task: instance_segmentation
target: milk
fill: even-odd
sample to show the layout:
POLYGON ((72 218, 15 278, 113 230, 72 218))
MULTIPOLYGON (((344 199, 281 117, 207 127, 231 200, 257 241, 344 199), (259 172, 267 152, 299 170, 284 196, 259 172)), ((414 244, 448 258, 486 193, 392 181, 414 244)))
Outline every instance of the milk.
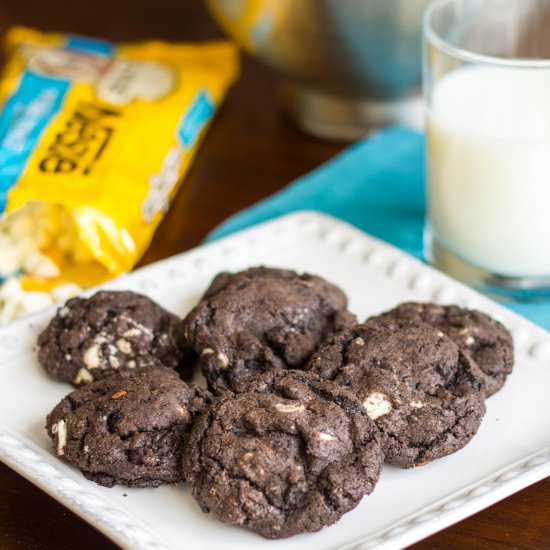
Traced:
POLYGON ((494 274, 506 276, 550 276, 550 69, 528 69, 475 66, 456 70, 442 78, 434 88, 427 123, 428 171, 428 218, 433 237, 448 250, 457 256, 494 274))

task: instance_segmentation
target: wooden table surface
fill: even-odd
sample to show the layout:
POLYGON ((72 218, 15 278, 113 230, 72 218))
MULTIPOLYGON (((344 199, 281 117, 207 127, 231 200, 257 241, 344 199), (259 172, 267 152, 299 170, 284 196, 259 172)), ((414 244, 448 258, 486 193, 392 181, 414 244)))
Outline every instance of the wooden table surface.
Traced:
MULTIPOLYGON (((148 263, 188 249, 199 244, 207 232, 228 216, 274 192, 292 180, 332 157, 342 149, 342 144, 318 140, 300 133, 277 109, 274 91, 276 79, 271 72, 252 59, 244 58, 242 76, 230 93, 201 148, 194 164, 142 263, 148 263)), ((92 2, 25 0, 0 3, 0 35, 13 24, 24 24, 47 30, 62 30, 82 33, 114 40, 136 40, 155 37, 173 40, 204 40, 221 36, 199 0, 168 0, 142 1, 96 0, 92 2)), ((80 549, 109 550, 117 548, 101 534, 15 473, 0 463, 0 550, 28 549, 47 550, 80 549)), ((546 479, 499 503, 415 545, 415 549, 550 549, 550 479, 546 479)))

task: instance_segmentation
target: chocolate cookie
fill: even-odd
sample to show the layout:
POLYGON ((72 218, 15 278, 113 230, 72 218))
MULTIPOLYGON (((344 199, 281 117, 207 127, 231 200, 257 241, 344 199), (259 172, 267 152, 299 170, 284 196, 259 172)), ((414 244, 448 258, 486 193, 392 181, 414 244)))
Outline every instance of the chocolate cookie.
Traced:
POLYGON ((281 369, 259 376, 244 387, 245 393, 235 394, 228 392, 214 400, 213 405, 195 422, 184 457, 184 472, 193 494, 204 512, 211 512, 221 521, 246 527, 268 538, 282 538, 305 532, 316 531, 335 522, 346 512, 354 508, 364 495, 372 491, 378 479, 383 458, 380 448, 378 431, 352 393, 311 373, 281 369))
POLYGON ((131 292, 101 291, 89 298, 73 298, 60 308, 38 339, 39 352, 38 359, 48 372, 58 379, 70 382, 78 386, 103 378, 120 370, 160 365, 176 368, 185 379, 191 376, 191 364, 181 333, 179 319, 145 296, 131 292))
POLYGON ((162 484, 182 481, 181 456, 193 421, 210 400, 208 393, 184 382, 174 370, 164 367, 151 367, 143 370, 126 370, 76 390, 66 396, 47 417, 46 429, 53 442, 56 453, 81 470, 85 477, 107 487, 119 484, 135 487, 155 487, 162 484))
POLYGON ((233 389, 256 373, 279 368, 301 368, 322 340, 337 330, 353 322, 356 318, 346 310, 347 299, 343 291, 319 277, 307 274, 299 275, 292 271, 259 267, 233 274, 223 273, 216 277, 198 305, 192 310, 183 323, 185 338, 200 358, 201 367, 211 390, 217 393, 227 389, 233 389))
POLYGON ((404 303, 378 317, 391 320, 394 319, 406 319, 412 321, 423 321, 439 329, 451 338, 465 354, 469 355, 478 365, 485 375, 485 397, 492 395, 502 387, 508 374, 512 371, 514 360, 513 342, 511 334, 503 325, 480 311, 464 309, 454 305, 444 306, 432 303, 404 303))
POLYGON ((466 445, 477 431, 485 411, 482 374, 476 364, 458 348, 454 342, 442 332, 424 323, 393 322, 385 323, 382 319, 359 324, 338 334, 321 346, 306 368, 355 392, 369 415, 375 422, 382 434, 382 447, 387 461, 401 467, 412 467, 452 453, 466 445))

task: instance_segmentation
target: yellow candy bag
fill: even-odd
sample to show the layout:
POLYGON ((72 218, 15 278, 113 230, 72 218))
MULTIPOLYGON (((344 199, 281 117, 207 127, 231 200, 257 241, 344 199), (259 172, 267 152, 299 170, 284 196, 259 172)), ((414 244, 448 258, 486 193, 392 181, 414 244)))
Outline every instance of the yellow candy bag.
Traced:
POLYGON ((157 41, 132 44, 113 44, 100 40, 61 34, 45 34, 25 28, 14 28, 7 35, 7 60, 0 84, 0 282, 16 273, 74 282, 85 287, 130 269, 146 249, 196 151, 198 145, 212 116, 239 71, 236 48, 230 42, 215 42, 202 45, 170 44, 157 41))

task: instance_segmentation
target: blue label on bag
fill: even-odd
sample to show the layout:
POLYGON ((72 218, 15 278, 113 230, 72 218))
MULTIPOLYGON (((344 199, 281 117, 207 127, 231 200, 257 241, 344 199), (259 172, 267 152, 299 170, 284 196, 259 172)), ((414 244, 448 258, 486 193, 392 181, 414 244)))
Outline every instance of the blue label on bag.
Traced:
MULTIPOLYGON (((5 211, 9 189, 15 185, 23 172, 44 131, 54 117, 60 110, 71 83, 69 79, 58 76, 42 75, 28 70, 23 73, 18 87, 5 103, 0 114, 0 214, 5 211)), ((71 36, 66 40, 65 47, 72 50, 104 56, 113 55, 114 46, 104 41, 77 36, 71 36)))
POLYGON ((103 56, 108 57, 112 56, 114 52, 114 45, 104 40, 89 38, 77 35, 70 35, 66 41, 65 46, 70 49, 103 56))
POLYGON ((192 146, 198 138, 200 132, 211 117, 214 112, 215 108, 214 104, 205 90, 201 90, 197 95, 191 106, 183 116, 177 132, 182 144, 186 147, 192 146))
POLYGON ((15 184, 22 173, 28 160, 36 146, 42 133, 54 115, 60 110, 63 100, 70 85, 69 81, 61 79, 53 79, 25 71, 22 77, 18 88, 15 92, 6 102, 0 115, 0 214, 5 210, 8 190, 15 184))

